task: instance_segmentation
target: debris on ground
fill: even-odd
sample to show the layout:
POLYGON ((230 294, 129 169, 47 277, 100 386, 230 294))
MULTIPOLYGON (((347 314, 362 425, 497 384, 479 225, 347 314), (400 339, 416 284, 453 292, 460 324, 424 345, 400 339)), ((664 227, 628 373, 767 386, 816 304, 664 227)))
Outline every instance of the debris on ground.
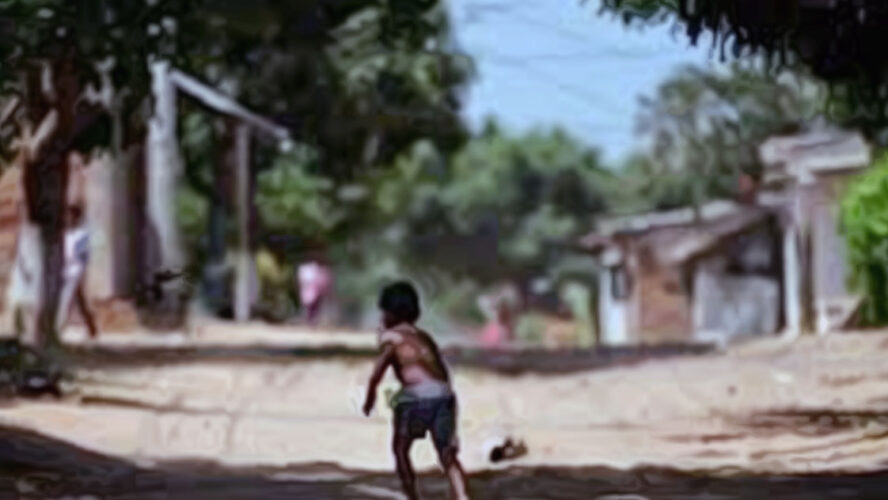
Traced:
POLYGON ((29 347, 21 344, 17 339, 7 339, 0 341, 0 395, 7 396, 38 397, 49 395, 56 397, 62 397, 60 386, 62 374, 48 359, 29 347))
POLYGON ((527 454, 527 447, 523 441, 516 442, 511 438, 507 438, 502 444, 493 447, 490 452, 489 457, 490 461, 495 463, 508 460, 513 460, 527 454))

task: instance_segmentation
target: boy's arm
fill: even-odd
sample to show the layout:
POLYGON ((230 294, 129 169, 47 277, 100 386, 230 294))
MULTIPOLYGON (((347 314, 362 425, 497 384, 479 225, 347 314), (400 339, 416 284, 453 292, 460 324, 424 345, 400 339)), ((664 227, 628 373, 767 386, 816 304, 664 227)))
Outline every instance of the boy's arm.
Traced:
POLYGON ((450 377, 450 373, 438 346, 435 344, 433 351, 438 365, 443 377, 444 381, 449 384, 451 382, 450 377))
POLYGON ((363 409, 364 414, 368 416, 372 410, 375 403, 377 387, 390 363, 394 360, 395 348, 392 344, 387 343, 382 345, 382 351, 375 364, 374 369, 370 377, 368 385, 367 392, 363 409))

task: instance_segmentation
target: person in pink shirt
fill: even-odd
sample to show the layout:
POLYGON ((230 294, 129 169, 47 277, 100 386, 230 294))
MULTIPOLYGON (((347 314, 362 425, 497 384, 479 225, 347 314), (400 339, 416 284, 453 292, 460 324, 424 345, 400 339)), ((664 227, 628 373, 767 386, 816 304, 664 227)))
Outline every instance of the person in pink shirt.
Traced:
POLYGON ((325 298, 328 294, 331 286, 332 278, 329 268, 318 259, 313 259, 300 265, 298 269, 298 283, 300 300, 304 316, 307 322, 311 325, 315 325, 325 298))
POLYGON ((507 286, 483 296, 479 299, 479 307, 489 319, 482 331, 481 336, 482 345, 486 347, 495 347, 511 341, 513 329, 513 309, 517 303, 516 293, 512 287, 507 286))
POLYGON ((510 339, 512 326, 511 323, 511 315, 508 306, 502 301, 497 304, 495 317, 487 323, 482 332, 482 344, 486 347, 494 347, 502 345, 510 339))

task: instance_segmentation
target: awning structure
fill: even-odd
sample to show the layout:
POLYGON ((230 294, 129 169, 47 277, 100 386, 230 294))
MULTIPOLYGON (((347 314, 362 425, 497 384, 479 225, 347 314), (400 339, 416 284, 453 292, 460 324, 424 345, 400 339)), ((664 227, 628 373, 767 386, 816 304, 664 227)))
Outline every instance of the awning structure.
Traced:
POLYGON ((871 160, 871 148, 861 134, 841 131, 818 131, 805 134, 786 137, 774 137, 763 143, 759 150, 760 158, 766 167, 764 180, 766 184, 790 180, 803 184, 813 183, 816 175, 836 173, 856 170, 868 166, 871 160))
POLYGON ((160 258, 153 271, 154 279, 164 283, 163 276, 180 276, 185 266, 185 256, 173 210, 175 203, 174 196, 182 173, 176 129, 177 115, 177 97, 180 92, 194 99, 211 110, 233 119, 236 123, 233 133, 235 140, 236 195, 235 199, 238 233, 238 245, 235 269, 234 312, 237 320, 245 321, 249 318, 251 261, 248 226, 249 221, 251 141, 253 136, 258 134, 273 137, 282 150, 292 147, 288 130, 249 110, 229 96, 172 67, 167 61, 157 61, 151 65, 154 112, 149 124, 149 132, 146 147, 147 212, 158 237, 160 258))

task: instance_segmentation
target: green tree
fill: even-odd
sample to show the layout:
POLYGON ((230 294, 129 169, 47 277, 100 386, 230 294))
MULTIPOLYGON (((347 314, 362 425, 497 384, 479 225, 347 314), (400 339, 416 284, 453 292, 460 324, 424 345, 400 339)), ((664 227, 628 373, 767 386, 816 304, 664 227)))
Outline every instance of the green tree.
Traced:
POLYGON ((581 145, 561 131, 535 132, 516 137, 505 135, 494 126, 490 127, 454 155, 446 168, 432 154, 418 155, 396 167, 409 182, 390 179, 376 190, 381 209, 392 222, 387 231, 403 237, 403 245, 410 252, 407 261, 438 267, 457 277, 470 278, 481 285, 511 280, 527 294, 534 279, 547 276, 549 268, 548 242, 568 240, 593 226, 595 217, 607 209, 611 188, 617 183, 611 173, 602 168, 597 152, 581 145))
POLYGON ((841 226, 846 239, 851 276, 851 282, 864 296, 862 320, 869 324, 888 324, 888 157, 884 154, 875 161, 871 169, 852 184, 843 200, 841 208, 841 226))
POLYGON ((828 3, 786 0, 602 0, 602 11, 619 16, 627 24, 658 24, 672 22, 683 28, 690 41, 695 44, 702 38, 712 44, 713 51, 722 59, 760 56, 768 69, 801 65, 814 77, 831 85, 839 118, 846 119, 872 132, 881 132, 888 117, 888 77, 888 52, 881 49, 888 40, 888 10, 878 3, 841 0, 828 3))
POLYGON ((186 17, 189 2, 115 3, 97 1, 69 2, 54 0, 10 0, 0 4, 0 92, 6 96, 14 96, 21 104, 15 119, 22 129, 36 129, 40 123, 51 124, 41 148, 24 148, 20 155, 30 220, 40 228, 44 265, 40 283, 42 292, 38 310, 38 334, 43 343, 55 340, 54 321, 58 304, 63 258, 62 239, 63 229, 62 208, 67 182, 67 171, 64 160, 71 148, 87 149, 103 144, 110 147, 112 139, 99 104, 118 121, 146 97, 149 81, 146 63, 149 55, 165 57, 174 55, 177 49, 175 30, 161 28, 166 20, 186 17), (99 99, 83 99, 91 95, 99 99))
POLYGON ((654 208, 672 208, 677 206, 698 205, 709 199, 735 196, 739 174, 746 174, 758 179, 762 171, 756 148, 772 134, 792 132, 802 128, 822 111, 823 94, 815 83, 797 74, 786 72, 775 78, 752 67, 733 64, 728 71, 706 71, 693 67, 686 68, 659 86, 653 98, 642 98, 637 128, 648 145, 647 153, 632 160, 633 173, 649 180, 641 189, 642 197, 650 201, 654 208))
POLYGON ((150 80, 147 69, 150 60, 167 59, 179 68, 224 89, 260 112, 274 115, 293 130, 295 138, 314 147, 319 158, 317 169, 334 178, 351 178, 365 167, 382 164, 419 136, 433 137, 443 147, 458 143, 465 136, 458 118, 458 90, 471 68, 466 58, 452 54, 444 9, 439 2, 395 0, 334 2, 269 0, 247 3, 228 0, 184 0, 176 2, 114 2, 107 0, 10 0, 0 3, 0 94, 18 96, 23 104, 16 119, 23 128, 34 127, 53 112, 59 117, 45 147, 23 159, 32 218, 43 230, 47 269, 41 311, 43 338, 53 338, 51 319, 57 306, 61 263, 61 201, 66 181, 62 158, 74 144, 90 137, 91 143, 119 148, 143 143, 150 80), (117 125, 114 136, 94 137, 101 110, 94 106, 81 106, 91 82, 109 91, 102 103, 117 125))
POLYGON ((534 279, 549 276, 551 260, 548 242, 568 240, 593 226, 595 217, 621 196, 618 177, 603 168, 596 152, 557 130, 509 136, 492 124, 452 154, 440 151, 432 141, 418 141, 387 168, 369 171, 351 183, 338 186, 313 172, 314 155, 296 152, 260 175, 257 201, 266 228, 310 241, 321 240, 337 262, 341 297, 358 308, 374 297, 380 283, 399 275, 411 275, 436 295, 443 307, 461 317, 471 316, 477 292, 484 286, 511 280, 527 292, 534 279), (309 192, 327 194, 321 197, 311 197, 309 192))

